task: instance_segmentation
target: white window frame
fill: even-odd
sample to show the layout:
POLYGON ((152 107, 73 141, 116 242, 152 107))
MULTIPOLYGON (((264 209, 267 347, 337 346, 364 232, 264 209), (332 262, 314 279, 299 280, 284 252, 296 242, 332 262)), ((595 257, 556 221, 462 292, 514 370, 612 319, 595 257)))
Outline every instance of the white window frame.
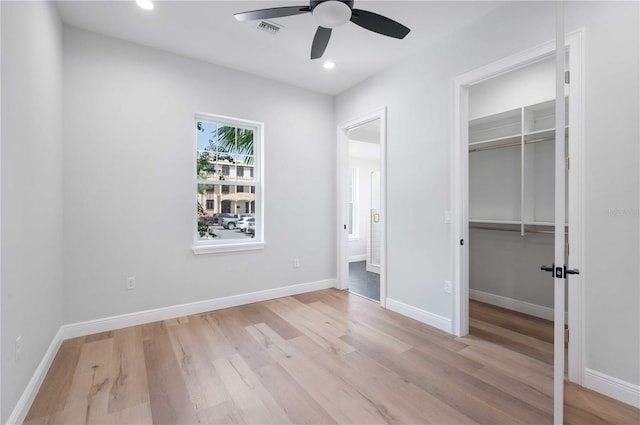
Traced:
POLYGON ((351 213, 352 232, 347 236, 350 241, 360 240, 359 205, 360 201, 359 196, 359 167, 350 167, 351 181, 351 202, 352 206, 351 213))
POLYGON ((195 129, 198 122, 206 122, 221 125, 252 130, 254 135, 254 181, 244 184, 240 181, 206 180, 198 179, 197 172, 197 154, 198 150, 197 139, 197 134, 194 130, 194 144, 192 148, 193 164, 192 170, 193 180, 191 189, 194 193, 194 208, 197 204, 197 184, 203 184, 212 185, 225 183, 231 185, 255 186, 255 216, 256 230, 255 237, 250 239, 218 240, 201 240, 197 229, 198 221, 197 213, 193 214, 192 228, 193 232, 193 243, 192 250, 194 254, 203 254, 255 250, 264 249, 266 243, 264 237, 264 157, 263 153, 264 141, 264 123, 208 113, 195 113, 192 129, 195 129))

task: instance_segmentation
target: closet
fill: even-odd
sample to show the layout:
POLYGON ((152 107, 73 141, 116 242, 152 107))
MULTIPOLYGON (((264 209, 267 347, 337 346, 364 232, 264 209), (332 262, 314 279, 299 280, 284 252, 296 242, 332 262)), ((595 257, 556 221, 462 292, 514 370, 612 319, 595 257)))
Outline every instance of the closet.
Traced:
MULTIPOLYGON (((554 252, 554 226, 555 80, 553 60, 546 60, 471 87, 469 93, 469 291, 471 299, 550 320, 553 320, 553 283, 548 274, 540 272, 540 265, 553 263, 554 252)), ((564 107, 568 109, 568 98, 564 107)))

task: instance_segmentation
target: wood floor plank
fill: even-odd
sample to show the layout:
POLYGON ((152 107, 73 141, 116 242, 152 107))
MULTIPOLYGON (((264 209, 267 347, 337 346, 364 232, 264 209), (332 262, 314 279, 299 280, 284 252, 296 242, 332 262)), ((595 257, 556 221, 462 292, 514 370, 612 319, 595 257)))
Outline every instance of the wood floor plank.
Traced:
POLYGON ((283 339, 276 333, 266 326, 257 325, 250 328, 252 334, 263 346, 267 347, 271 355, 298 383, 309 394, 339 423, 352 424, 383 424, 388 423, 375 406, 333 370, 319 367, 304 353, 297 350, 291 344, 298 339, 309 339, 310 343, 315 345, 316 350, 325 350, 305 335, 289 341, 283 339))
POLYGON ((381 365, 369 357, 357 351, 336 359, 322 350, 314 350, 311 342, 303 338, 292 340, 292 345, 300 351, 307 353, 316 364, 333 371, 353 386, 376 410, 389 423, 459 424, 467 424, 476 423, 472 419, 457 411, 424 391, 398 374, 381 365))
POLYGON ((375 341, 379 344, 392 351, 399 352, 404 352, 414 347, 401 341, 389 334, 380 331, 362 321, 337 310, 321 302, 311 302, 306 305, 322 313, 328 317, 330 317, 344 328, 347 334, 356 334, 363 338, 375 341))
POLYGON ((271 396, 269 392, 264 388, 257 377, 244 361, 241 355, 237 354, 228 358, 213 360, 213 364, 221 378, 241 416, 246 423, 257 424, 287 424, 291 423, 287 415, 271 396))
POLYGON ((105 423, 108 413, 109 391, 111 379, 111 365, 113 346, 113 339, 109 338, 83 344, 67 398, 64 410, 55 414, 53 421, 57 423, 71 423, 75 417, 76 423, 88 424, 105 423))
POLYGON ((241 313, 246 322, 246 326, 261 323, 265 323, 285 339, 291 339, 302 335, 302 333, 288 322, 272 311, 263 303, 254 303, 247 305, 238 307, 238 312, 241 313))
MULTIPOLYGON (((168 328, 174 354, 178 361, 181 373, 192 403, 196 412, 225 403, 231 400, 231 396, 224 386, 213 365, 212 360, 227 357, 216 355, 216 351, 210 351, 207 342, 207 338, 203 336, 198 321, 193 319, 189 324, 168 328)), ((230 356, 236 352, 230 352, 230 356)))
POLYGON ((197 422, 193 405, 182 376, 181 371, 173 351, 169 336, 158 336, 154 338, 144 341, 145 362, 149 387, 150 408, 154 424, 192 424, 197 422))
POLYGON ((512 351, 519 352, 540 360, 549 364, 553 364, 553 344, 548 343, 537 339, 508 330, 497 327, 494 325, 470 318, 469 323, 470 334, 477 336, 482 339, 507 347, 512 351))
MULTIPOLYGON (((307 424, 536 424, 551 423, 553 386, 552 349, 547 321, 471 301, 471 335, 457 338, 388 310, 371 301, 335 289, 331 289, 76 338, 62 344, 29 411, 24 424, 247 424, 284 423, 307 424)), ((565 386, 565 423, 571 425, 640 424, 640 410, 567 382, 565 386)))
POLYGON ((546 320, 506 309, 472 300, 469 300, 469 306, 470 316, 474 318, 521 334, 530 336, 552 344, 554 336, 553 321, 546 320))
POLYGON ((318 404, 297 382, 281 365, 276 363, 265 367, 256 372, 263 385, 282 408, 294 424, 338 424, 327 411, 318 404))
POLYGON ((107 415, 105 424, 110 425, 129 425, 148 424, 152 423, 152 416, 150 404, 149 402, 134 405, 114 412, 107 415))
POLYGON ((142 339, 142 331, 140 327, 133 327, 118 330, 113 332, 113 355, 110 374, 112 379, 110 383, 109 393, 108 414, 116 413, 122 410, 135 407, 141 404, 148 405, 149 399, 147 378, 142 339))
POLYGON ((54 359, 51 366, 44 379, 40 389, 27 415, 28 418, 48 418, 58 412, 63 410, 71 385, 73 376, 75 372, 84 340, 83 338, 76 338, 64 341, 54 359))
POLYGON ((291 323, 302 333, 327 350, 337 355, 342 355, 353 351, 355 349, 339 338, 347 333, 347 329, 334 320, 293 299, 284 298, 271 301, 265 303, 273 312, 291 323))
POLYGON ((241 354, 244 360, 252 370, 257 370, 272 363, 271 359, 267 352, 248 334, 245 328, 247 324, 240 313, 233 309, 225 309, 206 314, 206 319, 213 325, 220 329, 235 351, 241 354))

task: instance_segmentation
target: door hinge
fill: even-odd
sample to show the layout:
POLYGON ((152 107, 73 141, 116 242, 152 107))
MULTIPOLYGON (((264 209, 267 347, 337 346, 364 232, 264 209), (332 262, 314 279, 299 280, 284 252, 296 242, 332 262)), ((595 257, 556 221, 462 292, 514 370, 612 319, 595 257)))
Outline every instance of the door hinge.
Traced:
POLYGON ((568 156, 565 161, 566 163, 566 169, 569 170, 570 166, 570 159, 568 156))
POLYGON ((570 71, 565 71, 565 84, 570 84, 570 71))
POLYGON ((565 329, 565 344, 568 344, 569 342, 570 334, 569 329, 565 329))
POLYGON ((569 257, 570 250, 569 246, 570 247, 569 243, 565 244, 565 257, 569 257))

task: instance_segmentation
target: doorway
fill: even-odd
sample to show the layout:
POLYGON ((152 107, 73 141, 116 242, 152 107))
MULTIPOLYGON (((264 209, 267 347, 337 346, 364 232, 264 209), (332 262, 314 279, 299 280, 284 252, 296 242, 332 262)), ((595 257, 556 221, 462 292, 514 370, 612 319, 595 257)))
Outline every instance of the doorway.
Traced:
MULTIPOLYGON (((453 332, 461 337, 469 333, 469 298, 480 295, 497 305, 513 310, 531 308, 533 303, 515 301, 510 297, 473 293, 470 285, 473 250, 470 246, 473 232, 495 232, 494 239, 504 238, 506 234, 543 238, 547 234, 554 235, 553 250, 543 264, 555 258, 556 265, 562 262, 582 270, 582 274, 567 276, 570 268, 563 274, 562 267, 544 267, 548 271, 554 271, 555 279, 548 275, 545 284, 554 289, 554 300, 564 300, 564 294, 557 281, 564 281, 564 289, 568 288, 568 301, 566 311, 570 333, 568 344, 568 379, 581 385, 584 373, 583 348, 583 304, 584 266, 582 252, 584 184, 582 170, 582 157, 584 127, 582 70, 583 66, 583 34, 579 31, 566 37, 565 49, 567 69, 564 98, 555 94, 548 100, 539 99, 472 117, 470 95, 474 86, 529 67, 541 66, 556 53, 555 41, 547 43, 470 72, 454 79, 454 95, 452 161, 452 218, 453 332), (484 162, 483 171, 517 175, 515 181, 506 176, 491 178, 498 185, 511 185, 493 193, 486 192, 490 187, 474 187, 470 180, 484 172, 476 168, 484 162), (546 139, 561 141, 568 130, 568 161, 564 162, 564 151, 559 162, 555 155, 564 143, 545 148, 546 139), (554 129, 558 118, 554 110, 563 107, 568 114, 567 125, 554 129), (480 208, 473 197, 479 194, 493 200, 480 208), (485 153, 496 151, 502 158, 499 166, 485 153), (506 192, 516 196, 516 202, 510 204, 502 197, 506 192), (543 198, 551 189, 552 201, 535 202, 537 197, 543 198), (552 155, 552 165, 545 171, 545 157, 552 155), (553 174, 567 177, 555 183, 553 174), (566 242, 563 262, 561 240, 566 242), (471 158, 479 152, 485 158, 471 158), (560 214, 567 205, 568 215, 560 214), (558 205, 556 198, 564 201, 558 205), (502 206, 497 213, 495 206, 502 206), (566 186, 558 182, 566 181, 566 186)), ((513 256, 498 267, 485 267, 485 272, 499 274, 519 261, 527 261, 526 256, 513 256)), ((560 306, 557 302, 545 312, 556 324, 565 323, 560 306)), ((559 362, 554 360, 554 393, 562 393, 562 376, 557 373, 559 362), (561 379, 556 386, 557 375, 561 379)), ((559 359, 565 346, 553 346, 555 360, 559 359)), ((532 263, 526 273, 541 273, 539 264, 532 263)), ((556 326, 554 341, 562 340, 557 334, 561 326, 556 326)), ((512 280, 519 280, 519 273, 512 272, 512 280)), ((544 309, 535 308, 530 312, 544 313, 544 309)), ((554 398, 554 411, 560 398, 554 398)))
POLYGON ((349 156, 347 223, 348 241, 349 281, 348 288, 350 292, 377 302, 380 301, 380 158, 380 127, 379 118, 348 130, 349 156))
POLYGON ((344 289, 385 306, 386 297, 385 250, 385 145, 386 111, 382 109, 339 126, 338 131, 338 232, 338 288, 344 289))

